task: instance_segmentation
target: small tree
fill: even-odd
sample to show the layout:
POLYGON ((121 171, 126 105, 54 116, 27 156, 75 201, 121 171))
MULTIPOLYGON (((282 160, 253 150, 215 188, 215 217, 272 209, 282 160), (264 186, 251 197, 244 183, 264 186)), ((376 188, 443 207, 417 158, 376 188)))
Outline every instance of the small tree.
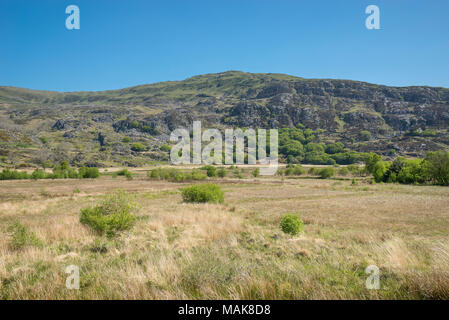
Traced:
POLYGON ((441 185, 449 185, 449 152, 439 151, 435 152, 429 152, 426 156, 423 166, 424 166, 427 177, 435 183, 441 185))

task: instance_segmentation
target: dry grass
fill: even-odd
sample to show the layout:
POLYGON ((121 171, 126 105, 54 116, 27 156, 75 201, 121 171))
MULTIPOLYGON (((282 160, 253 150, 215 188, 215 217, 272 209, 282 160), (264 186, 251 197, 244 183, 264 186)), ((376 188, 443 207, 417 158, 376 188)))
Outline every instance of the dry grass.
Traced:
POLYGON ((130 181, 122 178, 103 177, 96 180, 0 181, 0 294, 3 299, 217 299, 449 299, 449 188, 421 186, 351 184, 350 180, 282 179, 277 177, 215 180, 226 191, 225 204, 184 204, 178 189, 182 184, 145 180, 143 170, 137 169, 135 179, 130 181), (79 209, 98 203, 104 195, 120 188, 134 196, 139 205, 137 223, 133 229, 114 238, 101 238, 79 223, 79 209), (42 246, 27 245, 19 249, 11 249, 12 234, 8 227, 19 221, 42 242, 42 246), (278 227, 282 214, 298 211, 305 223, 305 233, 295 237, 284 235, 278 227), (381 290, 365 289, 365 267, 372 263, 381 269, 381 290), (80 266, 81 290, 68 290, 65 286, 65 267, 72 264, 80 266))

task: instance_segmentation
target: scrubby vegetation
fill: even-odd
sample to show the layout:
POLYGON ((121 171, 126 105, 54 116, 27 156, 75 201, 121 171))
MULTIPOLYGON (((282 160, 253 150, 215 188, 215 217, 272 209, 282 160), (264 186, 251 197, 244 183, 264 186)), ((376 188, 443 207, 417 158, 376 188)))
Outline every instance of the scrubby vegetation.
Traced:
POLYGON ((185 202, 204 203, 208 202, 215 203, 224 203, 224 193, 218 185, 214 184, 199 184, 201 185, 196 185, 188 187, 182 188, 181 191, 184 203, 185 202))
POLYGON ((373 175, 376 182, 383 182, 409 184, 426 184, 449 185, 449 152, 437 151, 439 152, 429 152, 424 159, 406 159, 402 157, 399 157, 392 161, 383 161, 379 155, 371 154, 365 159, 365 170, 373 175))
POLYGON ((334 168, 330 167, 325 167, 327 168, 323 168, 318 171, 318 175, 323 179, 331 178, 331 177, 335 175, 335 171, 334 168))
POLYGON ((278 175, 293 176, 298 176, 302 175, 306 173, 306 170, 299 164, 296 165, 292 164, 288 164, 285 170, 279 169, 278 171, 278 175))
POLYGON ((163 180, 167 180, 175 182, 184 182, 193 181, 204 180, 208 177, 199 170, 193 170, 190 172, 185 172, 179 169, 169 168, 170 169, 158 168, 152 170, 147 173, 148 178, 152 179, 163 180))
POLYGON ((352 151, 344 147, 343 143, 340 142, 324 144, 326 143, 317 143, 316 140, 315 132, 309 129, 305 129, 301 124, 296 128, 285 128, 279 129, 279 153, 286 159, 288 163, 300 163, 326 165, 341 164, 353 164, 363 160, 365 154, 352 151))
POLYGON ((108 195, 102 203, 92 208, 85 208, 81 210, 80 218, 80 222, 88 226, 101 235, 105 234, 110 237, 116 235, 117 232, 130 229, 136 221, 136 217, 132 212, 135 206, 123 190, 112 195, 108 195))
POLYGON ((299 216, 295 214, 287 214, 282 217, 280 224, 280 226, 283 232, 288 234, 295 235, 300 234, 303 230, 304 226, 303 222, 299 216))
POLYGON ((9 227, 9 231, 12 233, 11 237, 10 248, 14 250, 18 250, 23 248, 27 246, 32 246, 41 247, 42 243, 33 232, 32 233, 29 229, 18 222, 16 222, 9 227))
POLYGON ((132 180, 133 178, 133 174, 127 169, 122 169, 118 171, 113 175, 118 176, 125 176, 128 180, 132 180))
POLYGON ((0 173, 0 180, 9 180, 32 179, 36 180, 39 179, 75 179, 98 178, 100 175, 99 169, 95 167, 82 167, 77 170, 69 166, 67 162, 62 162, 61 164, 53 167, 53 172, 51 173, 40 169, 36 169, 30 174, 25 171, 12 170, 8 169, 3 169, 0 173))

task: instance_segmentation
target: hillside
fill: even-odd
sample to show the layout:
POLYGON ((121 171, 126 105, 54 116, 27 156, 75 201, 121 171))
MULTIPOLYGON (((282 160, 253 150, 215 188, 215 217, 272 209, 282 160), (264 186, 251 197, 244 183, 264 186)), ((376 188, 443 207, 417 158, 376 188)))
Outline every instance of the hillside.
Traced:
POLYGON ((11 87, 0 87, 0 166, 33 164, 68 159, 74 164, 103 166, 116 165, 138 166, 153 160, 165 160, 168 155, 165 145, 172 130, 179 127, 190 127, 194 120, 201 120, 204 128, 219 127, 285 128, 298 126, 314 130, 314 142, 342 142, 347 149, 363 152, 374 151, 386 156, 401 155, 413 157, 423 155, 430 150, 449 149, 449 89, 430 87, 391 87, 347 80, 306 79, 280 74, 256 74, 231 71, 222 73, 196 76, 182 81, 166 82, 101 92, 75 92, 63 93, 31 90, 11 87), (132 147, 136 143, 141 143, 145 148, 144 152, 132 147))

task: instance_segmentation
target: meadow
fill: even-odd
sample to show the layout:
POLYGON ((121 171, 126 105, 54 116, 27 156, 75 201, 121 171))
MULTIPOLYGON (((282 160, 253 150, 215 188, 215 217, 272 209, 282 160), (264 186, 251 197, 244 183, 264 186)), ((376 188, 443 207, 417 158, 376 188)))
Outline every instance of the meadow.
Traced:
POLYGON ((150 179, 147 173, 153 168, 128 168, 132 174, 115 175, 111 168, 97 179, 17 180, 0 181, 0 298, 5 299, 449 299, 449 187, 373 183, 371 178, 355 176, 337 176, 329 180, 310 175, 261 177, 254 174, 254 168, 246 167, 226 169, 226 177, 208 177, 206 181, 216 183, 224 192, 224 203, 184 203, 180 189, 203 181, 175 181, 150 179), (111 237, 100 235, 80 221, 80 210, 96 205, 119 190, 123 190, 135 205, 136 220, 134 226, 111 237), (303 232, 292 236, 281 231, 280 224, 282 216, 293 213, 299 215, 304 223, 303 232), (66 289, 66 268, 70 265, 80 266, 80 290, 66 289), (369 290, 364 284, 369 275, 364 272, 368 265, 376 265, 380 271, 380 290, 369 290))

